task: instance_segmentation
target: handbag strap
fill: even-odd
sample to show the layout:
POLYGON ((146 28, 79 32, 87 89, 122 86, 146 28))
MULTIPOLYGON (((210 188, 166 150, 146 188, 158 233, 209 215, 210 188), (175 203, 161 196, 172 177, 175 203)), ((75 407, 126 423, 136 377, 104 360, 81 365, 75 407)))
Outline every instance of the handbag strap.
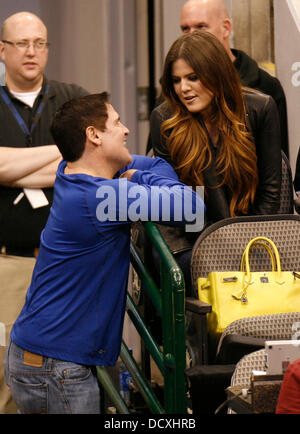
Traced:
POLYGON ((275 274, 277 283, 281 284, 284 283, 281 279, 281 269, 280 258, 278 250, 275 244, 269 239, 265 237, 256 237, 250 241, 246 247, 243 253, 241 261, 241 269, 242 273, 246 267, 246 272, 244 276, 243 287, 237 293, 233 293, 232 296, 235 299, 240 301, 244 304, 248 302, 247 290, 251 282, 251 276, 249 260, 249 256, 250 250, 253 246, 258 245, 264 247, 268 253, 271 259, 272 265, 272 270, 275 274))
MULTIPOLYGON (((264 248, 268 253, 271 259, 272 270, 273 272, 277 270, 277 265, 273 250, 272 249, 269 244, 266 243, 261 241, 257 241, 256 243, 255 241, 255 246, 260 246, 264 248)), ((240 267, 240 271, 245 271, 245 252, 244 250, 242 257, 240 267)))
POLYGON ((243 254, 245 267, 246 269, 246 275, 249 280, 250 283, 251 279, 251 276, 249 260, 249 254, 250 250, 254 245, 258 243, 264 247, 270 255, 270 249, 271 249, 274 255, 273 260, 272 257, 272 253, 270 256, 272 261, 275 261, 276 266, 276 271, 277 279, 276 279, 278 283, 284 283, 282 282, 281 281, 281 266, 279 253, 277 248, 274 242, 271 240, 265 237, 256 237, 249 242, 243 254), (270 247, 268 248, 267 248, 265 243, 262 243, 262 241, 268 243, 270 247), (275 260, 274 259, 275 256, 275 260))

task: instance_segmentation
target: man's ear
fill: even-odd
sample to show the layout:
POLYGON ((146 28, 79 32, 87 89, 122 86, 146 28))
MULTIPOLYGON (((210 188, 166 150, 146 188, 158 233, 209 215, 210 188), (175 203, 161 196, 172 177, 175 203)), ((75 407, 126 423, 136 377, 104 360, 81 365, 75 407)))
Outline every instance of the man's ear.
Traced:
POLYGON ((1 41, 0 42, 0 58, 3 62, 5 59, 4 52, 4 48, 5 44, 1 41))
POLYGON ((100 131, 96 128, 93 126, 88 126, 86 129, 86 136, 89 141, 98 146, 102 143, 100 131))
POLYGON ((225 18, 223 21, 222 26, 223 32, 223 36, 224 40, 226 40, 230 37, 232 30, 232 23, 230 19, 229 18, 225 18))

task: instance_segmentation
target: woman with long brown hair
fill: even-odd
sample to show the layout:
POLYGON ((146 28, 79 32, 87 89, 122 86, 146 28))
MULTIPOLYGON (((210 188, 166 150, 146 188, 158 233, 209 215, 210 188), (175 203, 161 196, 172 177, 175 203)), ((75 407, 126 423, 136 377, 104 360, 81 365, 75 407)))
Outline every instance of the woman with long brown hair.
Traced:
MULTIPOLYGON (((164 102, 151 113, 151 140, 154 154, 165 159, 173 165, 181 181, 193 187, 203 185, 205 190, 206 216, 207 224, 229 217, 256 214, 275 214, 279 211, 281 178, 281 150, 279 120, 276 104, 271 97, 250 89, 242 89, 237 72, 224 48, 215 36, 205 31, 196 31, 178 38, 171 47, 166 57, 161 83, 164 102)), ((169 246, 175 252, 169 235, 169 246)))

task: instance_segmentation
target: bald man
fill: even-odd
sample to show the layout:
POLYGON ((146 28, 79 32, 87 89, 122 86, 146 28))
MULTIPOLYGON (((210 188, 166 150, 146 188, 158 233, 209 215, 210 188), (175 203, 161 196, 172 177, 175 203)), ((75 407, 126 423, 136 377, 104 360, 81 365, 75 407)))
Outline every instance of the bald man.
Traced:
POLYGON ((277 105, 280 117, 281 135, 282 149, 288 157, 289 153, 288 146, 287 112, 285 95, 282 87, 278 79, 272 76, 260 68, 255 60, 254 60, 241 50, 231 49, 229 40, 232 30, 232 23, 226 6, 222 0, 189 0, 182 6, 180 21, 180 26, 183 33, 193 32, 195 30, 205 30, 215 35, 223 45, 228 53, 238 72, 243 86, 250 87, 272 96, 277 105))
POLYGON ((49 47, 47 28, 40 18, 30 12, 19 12, 7 18, 3 23, 0 46, 0 56, 5 65, 5 86, 0 86, 0 252, 0 272, 1 276, 0 297, 0 413, 15 413, 15 407, 11 401, 7 391, 1 387, 4 383, 2 369, 5 346, 10 331, 10 327, 15 320, 24 301, 26 291, 30 282, 36 252, 39 245, 41 232, 47 220, 53 196, 53 186, 56 170, 61 157, 50 131, 50 125, 54 114, 59 107, 69 100, 89 93, 79 86, 48 80, 44 74, 48 59, 49 47))

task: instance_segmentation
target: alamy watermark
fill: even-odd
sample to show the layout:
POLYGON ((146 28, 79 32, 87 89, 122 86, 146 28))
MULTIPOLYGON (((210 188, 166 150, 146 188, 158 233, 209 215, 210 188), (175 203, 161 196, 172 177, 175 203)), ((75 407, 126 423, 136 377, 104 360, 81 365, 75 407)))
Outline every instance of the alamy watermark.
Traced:
POLYGON ((172 187, 162 186, 148 186, 138 185, 128 186, 128 180, 126 178, 117 180, 119 183, 117 191, 113 186, 107 185, 103 185, 98 188, 96 195, 97 198, 102 199, 97 206, 96 213, 97 219, 102 222, 111 221, 118 221, 122 222, 129 221, 134 222, 138 221, 169 222, 181 222, 190 223, 185 225, 186 232, 198 232, 202 230, 204 225, 204 214, 203 187, 197 185, 195 194, 190 187, 177 185, 172 187))
POLYGON ((295 73, 292 75, 291 82, 294 87, 299 87, 300 85, 300 62, 294 62, 292 65, 291 70, 295 73))

